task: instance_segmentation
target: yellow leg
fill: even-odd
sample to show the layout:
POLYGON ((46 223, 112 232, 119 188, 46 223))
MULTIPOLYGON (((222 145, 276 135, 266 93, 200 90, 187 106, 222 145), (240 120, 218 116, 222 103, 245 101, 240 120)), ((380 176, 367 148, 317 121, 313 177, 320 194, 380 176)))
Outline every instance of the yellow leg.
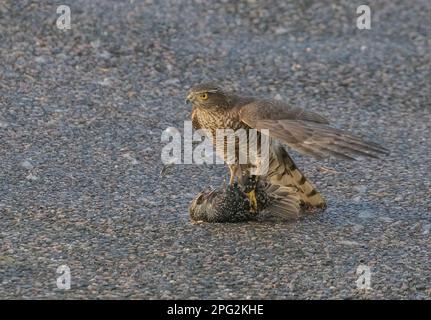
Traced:
POLYGON ((254 189, 248 193, 246 193, 247 196, 250 201, 251 211, 252 212, 256 213, 257 211, 257 201, 255 189, 254 189))
POLYGON ((231 170, 230 175, 229 185, 233 185, 233 184, 235 180, 235 175, 231 173, 233 172, 231 170))
POLYGON ((229 165, 230 176, 229 185, 233 185, 233 184, 235 181, 235 174, 237 170, 237 166, 235 165, 229 165))

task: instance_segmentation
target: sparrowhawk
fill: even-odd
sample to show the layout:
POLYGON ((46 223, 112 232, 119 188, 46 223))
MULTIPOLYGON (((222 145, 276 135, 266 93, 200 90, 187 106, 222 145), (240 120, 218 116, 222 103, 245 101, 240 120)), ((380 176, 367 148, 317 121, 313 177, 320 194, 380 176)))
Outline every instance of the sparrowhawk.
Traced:
MULTIPOLYGON (((207 129, 215 144, 216 129, 249 130, 253 128, 259 131, 267 128, 270 137, 269 166, 267 177, 270 183, 283 186, 296 186, 301 199, 306 206, 312 208, 326 208, 326 203, 323 197, 307 179, 297 167, 285 149, 284 144, 302 153, 321 159, 332 156, 340 159, 355 160, 358 156, 375 158, 383 154, 388 154, 388 150, 373 142, 366 141, 345 131, 331 127, 328 120, 322 116, 314 112, 295 107, 283 102, 274 100, 264 100, 240 95, 224 90, 215 84, 200 84, 193 87, 188 91, 186 101, 192 103, 192 121, 194 129, 207 129)), ((241 178, 243 172, 247 171, 256 164, 250 163, 246 166, 235 164, 229 164, 231 185, 237 178, 241 178)), ((255 194, 250 192, 250 199, 256 207, 255 194)))

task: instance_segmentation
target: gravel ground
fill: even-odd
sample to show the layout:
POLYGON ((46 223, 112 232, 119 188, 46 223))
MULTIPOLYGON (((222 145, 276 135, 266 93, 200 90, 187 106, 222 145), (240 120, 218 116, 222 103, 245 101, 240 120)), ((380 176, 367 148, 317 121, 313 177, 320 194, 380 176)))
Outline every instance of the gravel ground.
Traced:
POLYGON ((430 139, 431 51, 431 1, 372 1, 372 30, 356 29, 356 8, 362 1, 252 1, 131 1, 103 0, 51 1, 1 0, 0 11, 0 298, 184 298, 367 299, 372 298, 431 299, 430 139), (160 180, 161 131, 172 125, 181 128, 191 112, 184 102, 186 88, 205 80, 213 80, 248 94, 285 99, 293 104, 317 111, 331 119, 333 124, 387 145, 392 154, 383 160, 356 162, 318 161, 292 153, 298 164, 327 197, 329 206, 326 212, 294 223, 190 224, 187 212, 188 202, 207 185, 219 185, 228 172, 224 166, 180 165, 160 180), (57 5, 70 4, 72 28, 67 31, 56 29, 57 5), (361 291, 356 288, 356 268, 362 264, 371 267, 371 290, 361 291), (65 264, 71 268, 72 286, 70 290, 56 289, 57 266, 65 264), (323 166, 334 170, 318 170, 323 166))

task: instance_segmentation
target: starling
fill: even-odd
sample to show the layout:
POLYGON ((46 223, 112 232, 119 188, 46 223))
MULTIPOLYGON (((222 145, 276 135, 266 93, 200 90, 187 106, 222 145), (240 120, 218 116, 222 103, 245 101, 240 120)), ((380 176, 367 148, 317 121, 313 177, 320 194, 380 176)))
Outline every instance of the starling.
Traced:
POLYGON ((286 220, 290 220, 298 218, 300 213, 300 206, 301 202, 296 188, 276 185, 272 185, 262 179, 258 179, 254 176, 246 181, 242 180, 246 184, 240 184, 236 182, 214 189, 203 191, 192 201, 189 207, 190 219, 195 222, 242 222, 256 220, 269 216, 276 217, 286 220), (255 190, 257 204, 256 209, 253 208, 246 192, 252 189, 255 190))

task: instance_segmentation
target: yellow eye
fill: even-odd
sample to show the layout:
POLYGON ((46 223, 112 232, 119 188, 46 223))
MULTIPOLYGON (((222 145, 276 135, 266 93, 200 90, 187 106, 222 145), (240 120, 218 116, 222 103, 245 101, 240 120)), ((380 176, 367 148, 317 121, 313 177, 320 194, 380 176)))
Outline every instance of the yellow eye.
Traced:
POLYGON ((200 94, 202 95, 200 96, 202 100, 204 100, 208 99, 208 94, 206 93, 202 93, 204 94, 200 94))

